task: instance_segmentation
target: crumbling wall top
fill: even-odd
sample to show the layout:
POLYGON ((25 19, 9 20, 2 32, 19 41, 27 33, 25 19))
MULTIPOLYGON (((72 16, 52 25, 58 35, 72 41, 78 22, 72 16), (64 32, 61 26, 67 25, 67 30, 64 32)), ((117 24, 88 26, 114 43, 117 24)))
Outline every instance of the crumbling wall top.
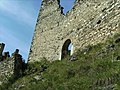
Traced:
POLYGON ((5 45, 4 43, 0 43, 0 57, 2 55, 5 45))

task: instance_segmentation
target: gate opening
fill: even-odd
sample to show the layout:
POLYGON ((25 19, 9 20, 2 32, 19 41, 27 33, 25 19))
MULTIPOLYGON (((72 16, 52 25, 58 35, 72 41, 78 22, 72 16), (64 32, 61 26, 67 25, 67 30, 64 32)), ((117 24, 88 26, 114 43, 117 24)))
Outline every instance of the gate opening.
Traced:
POLYGON ((72 50, 73 46, 70 39, 69 39, 67 40, 66 40, 62 48, 61 60, 62 59, 63 59, 68 56, 72 55, 72 50))

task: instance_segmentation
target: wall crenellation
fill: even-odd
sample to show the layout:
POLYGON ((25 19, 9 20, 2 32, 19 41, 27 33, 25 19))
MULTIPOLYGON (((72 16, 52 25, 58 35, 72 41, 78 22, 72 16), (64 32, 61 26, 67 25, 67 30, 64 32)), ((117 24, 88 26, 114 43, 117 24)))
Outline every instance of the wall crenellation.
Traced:
POLYGON ((24 71, 26 69, 26 65, 28 64, 25 64, 24 59, 23 60, 22 55, 19 54, 19 49, 16 49, 14 53, 13 52, 11 56, 10 57, 9 52, 3 52, 5 45, 4 43, 0 43, 0 50, 1 54, 0 58, 1 56, 0 61, 0 87, 4 84, 8 83, 8 81, 12 78, 16 78, 22 75, 23 75, 24 71))
POLYGON ((120 33, 120 1, 118 0, 76 0, 74 4, 72 9, 66 14, 64 14, 62 13, 62 9, 60 4, 60 0, 43 0, 41 6, 37 22, 35 30, 31 47, 31 51, 29 55, 29 61, 39 61, 42 57, 46 57, 49 60, 61 60, 65 50, 67 49, 68 45, 68 43, 65 43, 69 38, 70 40, 69 44, 70 43, 72 43, 72 46, 71 55, 76 52, 79 48, 83 48, 88 45, 94 45, 101 42, 101 41, 104 42, 108 37, 112 37, 115 33, 120 33))

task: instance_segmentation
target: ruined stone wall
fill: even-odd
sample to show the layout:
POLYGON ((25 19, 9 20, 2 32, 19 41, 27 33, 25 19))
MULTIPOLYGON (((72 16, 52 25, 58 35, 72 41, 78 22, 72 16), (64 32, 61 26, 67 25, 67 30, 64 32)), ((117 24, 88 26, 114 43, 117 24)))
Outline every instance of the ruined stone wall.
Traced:
POLYGON ((5 45, 4 43, 0 43, 0 62, 2 58, 2 55, 5 45))
POLYGON ((5 45, 4 43, 0 43, 0 86, 4 83, 5 83, 9 80, 7 79, 11 77, 12 74, 13 76, 13 72, 14 68, 13 70, 14 66, 14 62, 13 64, 14 61, 10 59, 12 58, 9 57, 2 59, 3 55, 3 52, 5 45), (2 60, 2 61, 1 62, 1 60, 2 60))
POLYGON ((2 55, 5 45, 4 43, 0 43, 0 55, 2 55))
POLYGON ((37 22, 31 47, 30 53, 29 56, 29 61, 39 61, 42 57, 46 57, 49 60, 56 60, 61 59, 61 53, 62 47, 64 43, 67 39, 70 39, 73 45, 73 52, 77 52, 75 51, 79 48, 83 48, 88 45, 93 45, 98 43, 103 42, 107 39, 106 38, 112 37, 115 33, 120 33, 120 0, 76 0, 72 9, 65 15, 62 12, 59 0, 43 0, 37 22))
POLYGON ((14 71, 13 67, 14 69, 14 63, 13 62, 15 61, 11 60, 7 61, 9 60, 7 60, 3 60, 5 61, 1 61, 0 64, 0 85, 2 85, 4 83, 8 82, 8 80, 11 76, 12 74, 13 76, 13 69, 14 71))

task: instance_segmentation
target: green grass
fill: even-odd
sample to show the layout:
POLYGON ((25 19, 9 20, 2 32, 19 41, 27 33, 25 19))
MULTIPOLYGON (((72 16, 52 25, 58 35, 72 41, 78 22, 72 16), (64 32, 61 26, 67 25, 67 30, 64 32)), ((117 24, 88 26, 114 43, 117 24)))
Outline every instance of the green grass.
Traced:
POLYGON ((105 43, 101 43, 94 46, 87 46, 85 49, 81 50, 81 49, 76 53, 75 54, 77 59, 76 61, 72 61, 68 60, 68 56, 66 59, 59 61, 59 60, 51 62, 48 62, 48 61, 44 59, 40 62, 29 63, 24 76, 23 76, 11 83, 11 80, 9 83, 9 86, 4 86, 8 84, 3 85, 3 88, 1 89, 5 90, 6 87, 7 89, 8 90, 14 90, 16 87, 16 90, 94 90, 103 90, 104 88, 108 89, 110 88, 108 87, 113 88, 116 90, 120 90, 120 61, 116 60, 116 56, 120 56, 120 42, 115 43, 115 42, 120 36, 119 34, 118 34, 111 38, 105 43), (37 79, 34 78, 38 77, 37 78, 37 79), (110 84, 105 84, 108 83, 110 84))

